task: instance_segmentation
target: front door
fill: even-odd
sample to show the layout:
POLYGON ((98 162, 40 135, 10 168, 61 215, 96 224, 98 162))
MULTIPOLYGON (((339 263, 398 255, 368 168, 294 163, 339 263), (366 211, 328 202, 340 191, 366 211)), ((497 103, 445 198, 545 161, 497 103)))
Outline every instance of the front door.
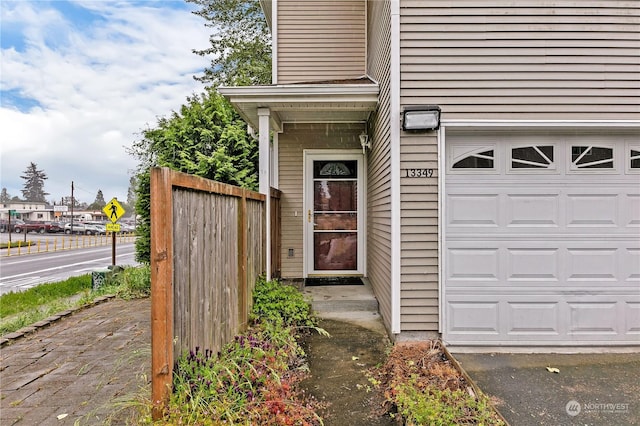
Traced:
POLYGON ((332 152, 306 151, 305 156, 305 235, 306 245, 305 256, 306 276, 330 276, 361 275, 363 271, 363 198, 362 194, 363 164, 363 155, 357 151, 332 152))

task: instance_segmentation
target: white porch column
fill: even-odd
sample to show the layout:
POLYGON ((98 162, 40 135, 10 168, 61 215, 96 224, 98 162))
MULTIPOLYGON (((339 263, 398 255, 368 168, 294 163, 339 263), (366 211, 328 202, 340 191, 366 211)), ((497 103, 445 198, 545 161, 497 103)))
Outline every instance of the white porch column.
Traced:
POLYGON ((266 279, 271 280, 271 225, 270 214, 271 210, 270 191, 270 166, 271 162, 270 155, 270 112, 269 108, 258 108, 259 126, 259 192, 265 195, 265 210, 266 254, 265 259, 266 263, 265 268, 266 279))

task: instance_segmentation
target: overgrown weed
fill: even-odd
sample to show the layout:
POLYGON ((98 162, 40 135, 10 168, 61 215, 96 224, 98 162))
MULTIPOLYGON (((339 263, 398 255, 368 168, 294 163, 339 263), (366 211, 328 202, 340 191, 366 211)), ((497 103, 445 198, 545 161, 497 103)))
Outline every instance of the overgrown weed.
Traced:
MULTIPOLYGON (((298 384, 308 371, 304 362, 305 353, 297 341, 301 334, 314 330, 327 333, 317 327, 318 320, 313 314, 309 304, 296 288, 283 285, 277 281, 267 281, 260 278, 254 291, 251 318, 252 324, 246 332, 236 336, 218 352, 197 347, 182 356, 177 360, 174 370, 173 391, 163 424, 217 425, 222 424, 251 425, 319 425, 324 424, 316 411, 324 405, 314 399, 306 396, 298 389, 298 384)), ((148 414, 142 421, 152 424, 148 414)))

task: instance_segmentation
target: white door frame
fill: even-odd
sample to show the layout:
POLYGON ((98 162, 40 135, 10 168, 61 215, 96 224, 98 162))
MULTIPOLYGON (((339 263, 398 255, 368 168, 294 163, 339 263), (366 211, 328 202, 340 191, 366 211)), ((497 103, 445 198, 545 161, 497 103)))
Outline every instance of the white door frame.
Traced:
POLYGON ((366 214, 365 207, 366 206, 364 189, 366 184, 365 167, 365 158, 361 150, 353 149, 338 150, 334 149, 305 149, 303 153, 303 239, 304 248, 303 273, 304 278, 311 276, 343 276, 350 275, 365 276, 365 229, 366 223, 365 218, 366 214), (358 166, 357 194, 358 224, 357 241, 358 249, 357 270, 344 272, 336 271, 314 271, 314 247, 312 222, 307 219, 310 211, 313 218, 314 193, 313 188, 313 160, 344 160, 357 161, 358 166))

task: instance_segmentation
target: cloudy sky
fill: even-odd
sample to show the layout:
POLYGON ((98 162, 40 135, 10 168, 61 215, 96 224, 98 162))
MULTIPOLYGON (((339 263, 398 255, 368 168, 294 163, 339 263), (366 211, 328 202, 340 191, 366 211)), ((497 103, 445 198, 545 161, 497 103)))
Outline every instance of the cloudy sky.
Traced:
POLYGON ((119 0, 76 0, 68 1, 0 0, 0 49, 0 186, 7 189, 11 196, 21 196, 24 182, 20 177, 31 161, 46 173, 45 191, 50 193, 47 199, 57 201, 70 193, 73 180, 76 200, 93 203, 99 188, 107 201, 114 196, 125 202, 129 180, 137 162, 126 151, 147 126, 155 126, 158 118, 179 109, 189 95, 203 91, 203 85, 193 79, 210 61, 192 53, 192 49, 207 48, 209 31, 204 27, 204 20, 192 14, 193 6, 182 1, 166 0, 129 1, 119 0))

